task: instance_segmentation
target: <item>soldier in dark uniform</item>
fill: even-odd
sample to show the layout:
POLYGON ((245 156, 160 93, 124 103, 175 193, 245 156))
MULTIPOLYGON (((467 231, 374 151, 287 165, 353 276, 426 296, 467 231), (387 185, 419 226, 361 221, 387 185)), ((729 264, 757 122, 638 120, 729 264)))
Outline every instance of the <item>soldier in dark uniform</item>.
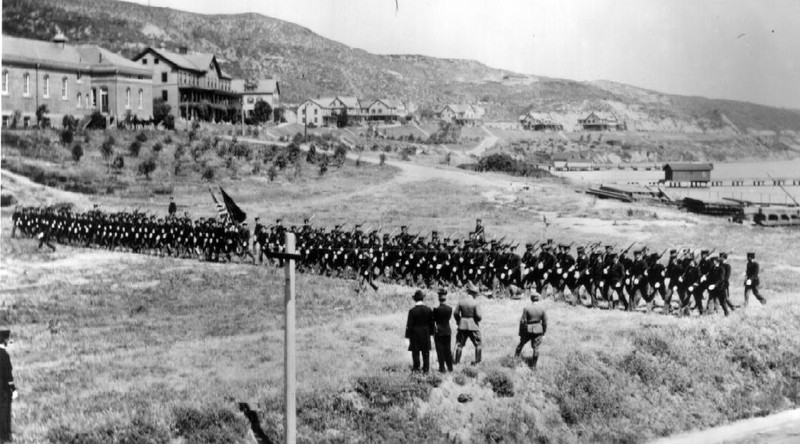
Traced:
POLYGON ((38 230, 37 237, 39 240, 38 250, 44 245, 48 246, 52 251, 56 251, 56 248, 50 243, 51 233, 51 228, 49 220, 42 220, 39 225, 38 230))
POLYGON ((177 206, 174 201, 174 197, 170 197, 170 202, 168 206, 168 216, 170 219, 174 218, 177 210, 177 206))
POLYGON ((11 409, 12 401, 17 398, 17 393, 13 378, 12 367, 9 356, 6 350, 10 337, 10 331, 3 328, 0 332, 0 442, 9 442, 12 440, 11 425, 11 409))
POLYGON ((615 294, 617 300, 622 303, 623 307, 628 310, 632 310, 630 303, 626 299, 623 291, 625 280, 625 268, 617 254, 612 253, 608 256, 612 261, 612 265, 610 271, 610 283, 609 290, 612 292, 610 296, 612 300, 611 305, 611 309, 616 308, 616 302, 613 301, 615 294))
POLYGON ((723 286, 725 291, 724 298, 724 302, 730 310, 730 311, 734 311, 735 307, 733 305, 730 301, 730 296, 729 292, 730 288, 731 266, 726 262, 727 258, 727 253, 723 252, 719 254, 720 262, 720 266, 723 270, 724 280, 723 286))
POLYGON ((474 233, 475 235, 476 240, 477 240, 482 243, 485 242, 485 234, 481 219, 476 219, 476 224, 474 233))
POLYGON ((766 300, 760 294, 757 287, 760 285, 759 276, 759 265, 755 258, 755 253, 751 252, 747 252, 747 261, 744 286, 744 304, 747 308, 749 301, 748 291, 752 292, 755 297, 762 303, 762 305, 766 304, 766 300))
POLYGON ((519 330, 520 341, 515 350, 515 356, 519 357, 525 344, 530 340, 532 347, 532 358, 528 362, 530 368, 535 369, 537 365, 539 356, 539 348, 547 329, 547 317, 544 309, 537 303, 540 299, 540 295, 535 292, 531 294, 531 304, 523 309, 522 317, 520 321, 519 330))
POLYGON ((719 257, 712 257, 712 267, 708 275, 708 281, 707 289, 709 293, 709 300, 716 300, 723 309, 725 316, 729 316, 729 306, 726 299, 725 276, 725 271, 721 266, 721 261, 719 257))
POLYGON ((429 372, 430 362, 429 358, 430 352, 430 341, 434 328, 434 320, 432 312, 429 306, 423 304, 424 294, 421 290, 417 290, 412 297, 415 302, 415 306, 410 310, 408 315, 405 336, 409 341, 409 345, 408 350, 412 352, 412 362, 413 364, 412 371, 420 371, 420 353, 422 356, 422 372, 425 373, 429 372))
POLYGON ((453 311, 452 307, 446 304, 447 290, 443 288, 438 290, 439 304, 433 311, 434 327, 434 340, 439 366, 439 372, 444 373, 445 369, 451 373, 453 370, 453 358, 451 344, 452 333, 451 332, 450 321, 453 311))

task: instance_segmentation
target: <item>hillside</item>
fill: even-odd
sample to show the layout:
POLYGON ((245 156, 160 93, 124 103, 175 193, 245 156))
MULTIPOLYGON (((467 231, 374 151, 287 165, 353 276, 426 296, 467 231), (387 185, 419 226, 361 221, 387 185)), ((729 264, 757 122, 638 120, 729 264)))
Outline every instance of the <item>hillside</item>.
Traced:
POLYGON ((530 109, 549 112, 569 130, 573 128, 577 117, 588 110, 607 110, 616 112, 634 130, 698 133, 715 132, 777 137, 776 141, 797 148, 800 129, 800 111, 774 108, 742 102, 670 95, 606 81, 580 82, 521 74, 491 68, 474 61, 441 59, 417 55, 376 55, 326 39, 301 26, 257 14, 219 15, 202 15, 165 8, 148 8, 139 4, 102 0, 78 0, 67 2, 51 0, 4 0, 3 25, 5 34, 49 40, 59 27, 73 42, 96 43, 130 57, 148 45, 187 46, 194 50, 212 52, 220 56, 225 70, 235 76, 254 77, 276 76, 281 78, 285 102, 298 103, 306 98, 337 93, 362 97, 392 97, 411 102, 412 108, 429 109, 451 102, 479 102, 486 107, 491 120, 513 120, 530 109))

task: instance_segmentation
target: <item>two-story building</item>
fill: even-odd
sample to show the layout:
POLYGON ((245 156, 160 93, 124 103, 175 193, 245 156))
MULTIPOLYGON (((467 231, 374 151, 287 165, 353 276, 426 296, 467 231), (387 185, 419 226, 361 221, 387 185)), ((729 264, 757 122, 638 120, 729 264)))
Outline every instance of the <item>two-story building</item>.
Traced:
POLYGON ((3 36, 2 53, 2 122, 4 127, 10 125, 14 119, 19 127, 36 125, 36 110, 42 105, 46 105, 48 111, 46 115, 53 126, 60 126, 64 115, 70 115, 79 119, 99 110, 110 122, 121 120, 128 113, 146 119, 152 117, 152 73, 127 59, 95 45, 69 45, 66 37, 60 33, 49 42, 8 36, 3 36))
POLYGON ((330 112, 329 104, 334 100, 332 98, 323 98, 319 99, 308 99, 297 107, 297 123, 312 126, 322 126, 329 120, 330 112))
POLYGON ((245 117, 252 118, 254 113, 256 103, 261 102, 267 102, 273 110, 280 106, 280 82, 276 79, 262 79, 257 81, 253 81, 242 79, 233 79, 231 82, 231 89, 240 95, 243 109, 245 117))
POLYGON ((549 113, 540 113, 531 111, 519 117, 520 123, 525 130, 536 131, 560 131, 564 129, 562 125, 554 121, 549 113))
POLYGON ((578 119, 578 124, 581 125, 584 130, 589 131, 598 131, 621 130, 625 130, 625 124, 618 119, 614 114, 605 112, 590 112, 587 116, 582 119, 578 119))
POLYGON ((466 104, 447 104, 438 113, 441 120, 454 123, 458 125, 469 126, 475 126, 480 125, 484 122, 482 120, 486 110, 476 105, 466 104))
POLYGON ((363 111, 364 120, 372 122, 376 121, 381 122, 396 122, 406 117, 408 113, 404 104, 400 101, 385 99, 377 99, 368 106, 363 111))
POLYGON ((330 111, 327 115, 324 124, 328 126, 336 126, 340 116, 346 113, 348 122, 348 124, 354 124, 359 123, 362 119, 362 111, 361 104, 358 98, 346 96, 338 96, 333 98, 328 106, 330 111))
POLYGON ((153 93, 155 98, 160 98, 171 107, 171 112, 175 117, 188 120, 197 119, 219 121, 227 121, 236 120, 241 109, 239 94, 232 89, 231 76, 222 70, 215 55, 207 53, 190 52, 186 47, 179 48, 178 52, 169 51, 163 48, 149 47, 132 59, 138 63, 152 70, 153 93))

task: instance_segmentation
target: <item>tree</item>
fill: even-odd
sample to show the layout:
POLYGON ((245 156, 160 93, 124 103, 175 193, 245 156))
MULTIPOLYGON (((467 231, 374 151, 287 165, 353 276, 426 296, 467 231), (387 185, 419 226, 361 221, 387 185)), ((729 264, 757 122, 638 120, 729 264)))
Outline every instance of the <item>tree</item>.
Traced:
POLYGON ((141 142, 137 140, 135 140, 130 144, 129 149, 129 154, 133 157, 138 157, 139 154, 141 149, 141 142))
POLYGON ((170 130, 174 130, 175 128, 175 122, 173 114, 169 114, 163 119, 162 123, 165 129, 170 130))
POLYGON ((92 114, 89 122, 87 126, 88 129, 105 129, 107 125, 106 119, 101 112, 96 110, 92 114))
MULTIPOLYGON (((172 107, 161 98, 155 98, 153 101, 153 118, 156 125, 162 123, 170 113, 172 107)), ((174 126, 174 119, 173 124, 174 126)))
POLYGON ((67 114, 63 116, 62 122, 62 126, 64 130, 68 129, 74 132, 77 128, 78 122, 78 120, 72 116, 67 114))
POLYGON ((264 123, 269 122, 272 114, 272 108, 268 102, 260 100, 255 103, 254 110, 254 118, 256 122, 260 123, 264 123))
POLYGON ((49 119, 46 115, 49 111, 46 104, 41 104, 37 109, 35 113, 37 120, 37 125, 42 128, 45 128, 49 126, 49 119))
POLYGON ((111 165, 115 170, 120 170, 125 167, 123 166, 125 165, 123 155, 118 153, 111 165))
POLYGON ((84 153, 82 147, 80 143, 76 143, 72 148, 71 152, 73 161, 77 163, 78 163, 82 157, 84 153))
POLYGON ((341 128, 343 127, 347 127, 349 124, 349 117, 346 108, 343 108, 341 113, 338 115, 337 120, 337 127, 341 128))
POLYGON ((151 173, 156 169, 157 165, 154 159, 151 157, 139 164, 138 169, 138 175, 144 175, 149 182, 151 173))
POLYGON ((61 131, 60 136, 60 140, 63 146, 69 145, 73 142, 74 136, 73 130, 69 128, 66 127, 61 131))
POLYGON ((209 182, 213 181, 215 174, 214 168, 210 166, 206 168, 202 174, 202 179, 207 181, 209 182))

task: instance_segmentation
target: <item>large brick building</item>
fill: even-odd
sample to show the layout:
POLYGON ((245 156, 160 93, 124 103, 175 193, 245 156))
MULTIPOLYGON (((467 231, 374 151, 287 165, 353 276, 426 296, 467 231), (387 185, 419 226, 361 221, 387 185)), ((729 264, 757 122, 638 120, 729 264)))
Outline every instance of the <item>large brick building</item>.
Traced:
POLYGON ((48 110, 47 116, 53 125, 59 126, 65 114, 80 118, 99 110, 111 122, 124 118, 127 113, 146 119, 152 117, 152 74, 150 69, 141 67, 127 59, 95 45, 69 45, 64 35, 59 33, 51 42, 3 36, 2 51, 2 126, 10 125, 16 116, 16 124, 21 127, 37 124, 35 114, 40 105, 46 105, 48 110))
POLYGON ((149 47, 132 59, 138 64, 152 70, 152 80, 154 97, 163 99, 171 108, 171 112, 175 117, 189 120, 196 119, 220 121, 236 119, 240 108, 240 95, 232 89, 230 75, 222 71, 215 55, 206 53, 191 52, 184 47, 175 52, 160 48, 149 47))

